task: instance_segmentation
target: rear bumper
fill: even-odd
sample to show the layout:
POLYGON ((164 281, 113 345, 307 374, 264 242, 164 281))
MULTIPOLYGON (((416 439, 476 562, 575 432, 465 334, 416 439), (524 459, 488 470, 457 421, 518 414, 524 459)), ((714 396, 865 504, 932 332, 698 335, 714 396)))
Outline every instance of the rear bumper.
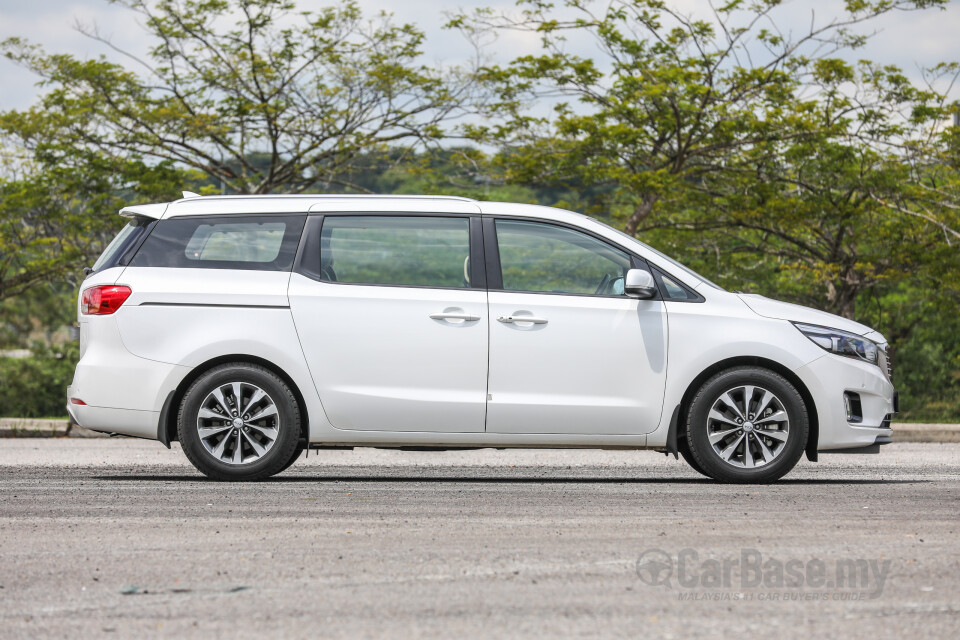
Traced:
POLYGON ((72 395, 73 385, 67 388, 68 400, 67 411, 73 423, 93 431, 126 435, 137 437, 153 439, 157 439, 157 426, 160 412, 100 407, 87 405, 77 405, 69 402, 69 398, 77 396, 72 395))
POLYGON ((81 329, 90 335, 75 371, 72 383, 67 390, 67 411, 75 423, 91 430, 148 438, 157 439, 157 425, 164 400, 179 384, 189 372, 189 368, 139 357, 126 350, 118 332, 115 320, 111 315, 85 321, 81 329), (81 399, 85 404, 72 404, 70 398, 81 399))
POLYGON ((889 419, 896 409, 896 391, 879 367, 852 359, 833 355, 825 355, 795 371, 814 398, 819 425, 818 451, 871 448, 891 441, 893 432, 889 425, 889 419), (860 398, 861 414, 859 422, 848 422, 844 399, 844 392, 855 393, 860 398))

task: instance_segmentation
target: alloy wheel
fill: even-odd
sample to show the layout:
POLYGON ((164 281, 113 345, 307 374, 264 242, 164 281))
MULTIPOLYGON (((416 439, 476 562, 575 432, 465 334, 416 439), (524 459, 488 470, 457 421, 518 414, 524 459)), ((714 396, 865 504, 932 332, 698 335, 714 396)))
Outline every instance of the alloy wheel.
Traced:
POLYGON ((707 417, 707 435, 714 452, 725 463, 738 468, 754 468, 770 464, 784 451, 789 437, 790 421, 785 406, 773 392, 760 386, 752 385, 740 385, 727 390, 715 400, 707 417))
POLYGON ((248 464, 262 458, 276 443, 280 429, 280 417, 274 400, 262 388, 247 382, 230 382, 216 386, 205 398, 198 411, 197 428, 200 439, 207 452, 220 462, 237 465, 248 464))

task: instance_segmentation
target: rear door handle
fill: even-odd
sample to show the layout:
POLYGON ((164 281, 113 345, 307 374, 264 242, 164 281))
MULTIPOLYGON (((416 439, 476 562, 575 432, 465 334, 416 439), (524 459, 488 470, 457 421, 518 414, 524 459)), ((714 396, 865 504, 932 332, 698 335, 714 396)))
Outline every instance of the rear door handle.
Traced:
POLYGON ((480 316, 471 314, 454 312, 445 312, 441 313, 436 313, 428 315, 430 318, 436 320, 452 320, 473 321, 477 321, 481 319, 480 316))
POLYGON ((525 323, 523 322, 534 324, 545 324, 549 321, 547 319, 530 316, 501 316, 496 319, 502 323, 525 323))

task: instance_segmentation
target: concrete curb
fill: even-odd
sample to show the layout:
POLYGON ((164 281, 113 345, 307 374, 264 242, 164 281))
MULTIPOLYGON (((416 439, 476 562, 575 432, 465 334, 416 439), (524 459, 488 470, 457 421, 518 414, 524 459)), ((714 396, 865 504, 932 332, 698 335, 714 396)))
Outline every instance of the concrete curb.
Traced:
POLYGON ((92 431, 71 423, 69 420, 16 418, 0 418, 0 438, 39 438, 62 437, 78 437, 82 438, 97 437, 110 437, 106 434, 92 431))
MULTIPOLYGON (((0 438, 93 437, 110 437, 106 434, 92 431, 71 423, 67 420, 47 420, 20 418, 0 418, 0 438)), ((892 423, 894 431, 893 438, 894 442, 937 443, 960 443, 960 424, 926 424, 892 423)))
POLYGON ((923 424, 901 423, 891 423, 894 431, 893 442, 920 442, 943 443, 955 443, 960 442, 960 424, 923 424))

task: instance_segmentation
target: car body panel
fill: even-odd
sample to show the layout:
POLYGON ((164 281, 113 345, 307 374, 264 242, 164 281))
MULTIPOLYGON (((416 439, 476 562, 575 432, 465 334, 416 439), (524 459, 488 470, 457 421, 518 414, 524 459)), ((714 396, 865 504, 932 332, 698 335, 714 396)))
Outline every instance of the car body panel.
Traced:
POLYGON ((828 327, 861 335, 865 335, 872 332, 871 328, 840 316, 794 304, 771 299, 766 297, 754 294, 739 294, 744 303, 760 316, 828 327))
POLYGON ((486 291, 474 289, 435 289, 419 287, 381 286, 320 282, 294 272, 290 281, 289 298, 302 349, 330 421, 339 429, 392 431, 483 432, 486 408, 488 311, 486 291), (430 318, 441 313, 467 314, 478 319, 467 321, 430 318))
POLYGON ((554 433, 620 435, 653 432, 659 422, 667 373, 667 320, 662 300, 638 300, 622 297, 560 295, 491 291, 489 295, 490 332, 487 431, 499 433, 554 433), (503 316, 543 318, 549 322, 542 324, 496 321, 503 316))

